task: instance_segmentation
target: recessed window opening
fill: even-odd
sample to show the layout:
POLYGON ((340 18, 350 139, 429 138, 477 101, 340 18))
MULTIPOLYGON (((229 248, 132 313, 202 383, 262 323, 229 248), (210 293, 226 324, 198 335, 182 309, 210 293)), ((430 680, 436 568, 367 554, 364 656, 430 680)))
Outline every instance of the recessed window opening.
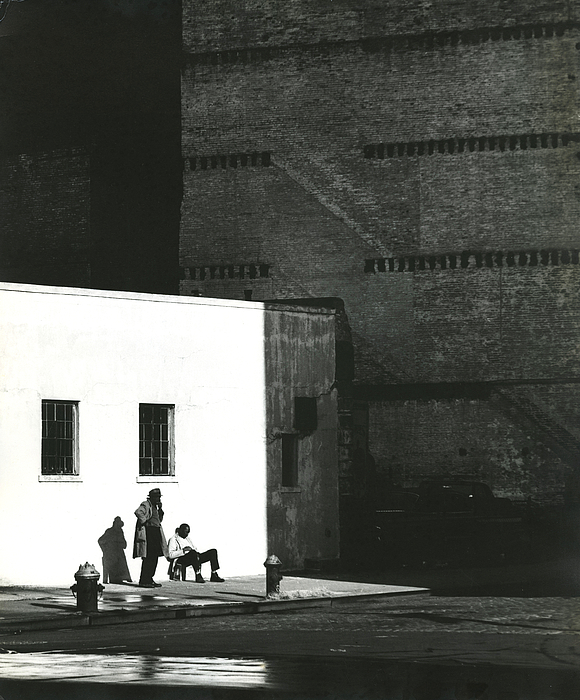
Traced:
POLYGON ((294 426, 296 430, 303 434, 313 433, 317 427, 317 402, 316 398, 306 397, 295 397, 295 401, 294 426))
POLYGON ((294 434, 283 434, 281 439, 282 443, 282 487, 294 487, 298 486, 298 436, 294 434))
POLYGON ((41 475, 78 475, 78 460, 77 456, 78 434, 78 402, 66 401, 42 400, 42 436, 41 459, 41 475))
POLYGON ((157 404, 139 404, 139 476, 160 475, 172 475, 174 471, 174 406, 157 404))

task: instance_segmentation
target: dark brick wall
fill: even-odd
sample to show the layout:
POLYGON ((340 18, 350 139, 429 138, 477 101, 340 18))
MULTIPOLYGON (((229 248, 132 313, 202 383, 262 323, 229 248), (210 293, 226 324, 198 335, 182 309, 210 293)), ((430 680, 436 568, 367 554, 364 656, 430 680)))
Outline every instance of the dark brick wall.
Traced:
POLYGON ((76 149, 7 158, 0 163, 0 212, 2 232, 0 239, 0 272, 2 280, 68 286, 90 286, 90 185, 89 156, 85 151, 76 149))
POLYGON ((207 51, 258 46, 272 47, 296 44, 341 41, 353 41, 368 37, 413 34, 422 31, 435 31, 466 30, 487 27, 534 24, 544 22, 564 22, 577 19, 580 13, 577 0, 556 2, 545 0, 531 2, 500 0, 494 2, 462 0, 446 0, 429 3, 410 2, 406 0, 397 0, 386 3, 373 0, 301 0, 288 3, 281 0, 235 3, 224 0, 205 2, 203 9, 193 2, 184 2, 184 44, 188 50, 207 51))
MULTIPOLYGON (((540 266, 517 271, 508 267, 500 274, 487 270, 440 270, 405 279, 375 271, 376 281, 362 273, 368 255, 397 256, 502 252, 506 261, 508 253, 580 246, 576 223, 579 205, 580 148, 575 140, 561 136, 577 131, 577 30, 568 30, 561 36, 499 40, 473 45, 434 47, 430 51, 392 50, 388 54, 336 47, 326 55, 295 49, 273 60, 215 66, 190 66, 185 72, 183 94, 183 148, 186 160, 180 249, 182 266, 268 263, 271 282, 253 296, 342 295, 354 330, 375 346, 384 363, 405 364, 401 378, 440 381, 508 378, 551 374, 538 361, 546 348, 552 353, 558 374, 577 370, 569 345, 578 304, 570 290, 579 265, 570 258, 559 273, 540 266), (428 143, 439 138, 431 154, 364 156, 365 143, 428 143), (268 152, 270 166, 242 164, 241 154, 268 152), (547 344, 546 333, 562 321, 563 331, 556 343, 547 344), (463 152, 449 152, 448 138, 466 141, 463 152), (499 316, 506 319, 501 337, 495 333, 499 316), (524 364, 515 348, 524 348, 524 364), (556 314, 541 311, 554 306, 556 314)), ((192 284, 183 273, 182 292, 224 296, 240 296, 241 285, 210 281, 192 284)))
POLYGON ((507 268, 488 270, 455 270, 415 273, 413 344, 416 376, 424 381, 456 381, 522 380, 527 378, 556 379, 578 376, 578 337, 580 313, 580 300, 575 290, 580 282, 580 268, 577 264, 547 268, 507 268))
POLYGON ((487 482, 497 496, 521 500, 531 497, 534 501, 547 505, 563 505, 566 494, 566 484, 573 472, 573 468, 558 458, 538 437, 532 425, 515 424, 501 411, 496 400, 447 400, 386 402, 372 402, 370 412, 370 438, 379 473, 391 478, 396 485, 415 487, 424 478, 453 475, 487 482))
MULTIPOLYGON (((580 133, 578 95, 580 40, 578 3, 518 2, 310 2, 265 2, 233 7, 231 3, 184 4, 184 64, 182 88, 182 150, 185 170, 180 243, 181 293, 241 297, 247 288, 235 274, 191 278, 191 270, 255 264, 266 266, 269 274, 252 288, 253 298, 327 296, 342 297, 353 333, 358 385, 399 383, 557 381, 578 377, 579 283, 580 133)), ((444 462, 446 435, 478 435, 478 458, 490 468, 484 473, 505 492, 517 493, 524 472, 531 476, 520 492, 557 492, 569 467, 530 433, 536 457, 518 462, 524 428, 504 426, 501 401, 487 397, 466 413, 467 397, 441 404, 427 400, 414 410, 376 405, 369 445, 376 458, 421 471, 425 458, 423 447, 401 458, 401 449, 387 449, 393 433, 400 444, 418 444, 432 434, 428 465, 444 462), (498 443, 505 445, 504 456, 498 458, 498 443)), ((557 423, 562 409, 555 394, 544 413, 557 423)), ((464 463, 450 457, 454 470, 464 463)))

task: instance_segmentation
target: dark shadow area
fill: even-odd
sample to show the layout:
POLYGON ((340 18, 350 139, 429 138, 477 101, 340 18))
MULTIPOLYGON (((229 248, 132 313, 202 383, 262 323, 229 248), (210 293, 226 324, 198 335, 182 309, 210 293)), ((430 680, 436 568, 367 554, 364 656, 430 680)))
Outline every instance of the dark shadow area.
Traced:
POLYGON ((125 551, 127 544, 123 530, 124 523, 120 516, 116 516, 111 527, 107 529, 99 539, 98 543, 103 553, 102 563, 103 567, 102 581, 104 584, 109 583, 116 583, 131 582, 132 580, 126 559, 125 551))
POLYGON ((580 516, 575 502, 558 506, 547 506, 531 501, 515 501, 495 496, 487 484, 453 477, 424 480, 415 487, 403 488, 365 467, 367 493, 357 498, 343 499, 340 515, 349 526, 341 543, 342 557, 339 562, 306 562, 307 573, 318 578, 325 575, 347 579, 396 585, 409 585, 429 588, 432 593, 444 595, 551 596, 580 596, 580 516))
POLYGON ((0 167, 5 175, 0 191, 3 214, 3 229, 0 243, 2 279, 7 281, 173 294, 178 292, 178 243, 181 194, 180 115, 181 0, 158 2, 116 2, 109 0, 29 0, 11 4, 0 28, 0 167))

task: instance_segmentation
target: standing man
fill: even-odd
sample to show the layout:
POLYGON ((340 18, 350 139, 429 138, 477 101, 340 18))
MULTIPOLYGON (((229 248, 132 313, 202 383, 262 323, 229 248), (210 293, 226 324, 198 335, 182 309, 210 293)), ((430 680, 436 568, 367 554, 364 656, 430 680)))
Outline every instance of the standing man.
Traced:
POLYGON ((161 502, 161 492, 158 487, 149 492, 147 500, 141 503, 135 513, 137 518, 133 552, 133 558, 142 557, 142 563, 139 586, 149 588, 159 587, 162 585, 153 581, 157 566, 159 557, 168 555, 167 544, 161 524, 164 515, 161 502))
POLYGON ((183 523, 176 530, 175 535, 170 538, 169 543, 169 552, 168 557, 175 565, 179 564, 185 569, 188 565, 193 567, 196 575, 195 580, 198 583, 205 583, 205 579, 201 576, 201 564, 209 561, 211 566, 210 582, 222 582, 225 580, 219 576, 218 572, 219 566, 217 550, 215 548, 199 553, 189 538, 190 527, 187 523, 183 523))

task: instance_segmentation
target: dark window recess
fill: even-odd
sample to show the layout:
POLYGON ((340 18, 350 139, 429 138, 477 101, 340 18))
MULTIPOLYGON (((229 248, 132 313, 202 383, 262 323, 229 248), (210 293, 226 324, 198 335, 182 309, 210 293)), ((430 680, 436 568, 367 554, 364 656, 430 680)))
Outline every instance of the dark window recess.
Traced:
POLYGON ((287 487, 294 487, 298 485, 298 439, 296 435, 292 434, 283 434, 281 439, 282 445, 282 486, 287 487))
POLYGON ((41 475, 70 475, 77 474, 76 453, 77 427, 77 402, 42 400, 42 436, 41 459, 41 475))
POLYGON ((338 340, 336 342, 336 379, 339 381, 348 381, 354 379, 354 349, 352 344, 350 341, 338 340))
POLYGON ((251 289, 245 289, 244 292, 244 300, 252 300, 252 296, 253 290, 251 289))
POLYGON ((172 452, 173 406, 154 404, 139 404, 139 475, 143 476, 150 475, 169 475, 173 473, 172 452))
POLYGON ((294 402, 294 426, 296 430, 303 434, 315 431, 317 427, 317 399, 308 397, 295 397, 294 402))

